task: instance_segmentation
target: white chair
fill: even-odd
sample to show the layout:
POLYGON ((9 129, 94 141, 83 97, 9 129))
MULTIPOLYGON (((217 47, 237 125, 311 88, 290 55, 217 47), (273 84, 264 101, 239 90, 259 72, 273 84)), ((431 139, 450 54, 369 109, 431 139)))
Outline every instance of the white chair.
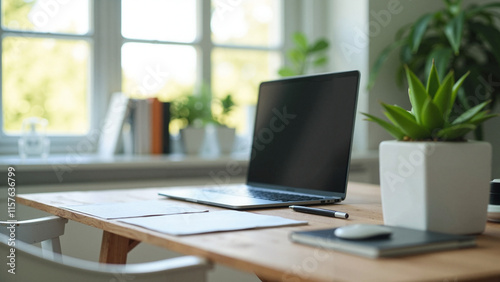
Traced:
POLYGON ((18 221, 14 222, 0 221, 0 233, 10 236, 12 227, 15 227, 15 237, 17 241, 22 241, 29 244, 41 243, 44 257, 54 259, 53 253, 61 254, 60 236, 64 235, 65 225, 69 220, 56 216, 49 216, 47 217, 29 220, 18 221))
POLYGON ((7 257, 7 264, 3 264, 0 274, 0 281, 24 281, 51 282, 56 281, 87 282, 116 282, 127 281, 142 282, 165 281, 207 281, 207 271, 212 267, 206 260, 193 256, 186 256, 164 260, 145 263, 120 265, 114 264, 105 264, 83 260, 54 253, 55 260, 43 258, 40 248, 27 244, 16 239, 15 246, 7 246, 9 237, 0 233, 0 252, 4 258, 7 257))

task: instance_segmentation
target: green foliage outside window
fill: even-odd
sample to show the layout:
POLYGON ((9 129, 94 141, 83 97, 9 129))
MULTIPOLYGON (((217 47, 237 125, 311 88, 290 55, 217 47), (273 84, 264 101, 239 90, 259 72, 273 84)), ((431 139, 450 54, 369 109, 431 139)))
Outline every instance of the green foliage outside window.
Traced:
MULTIPOLYGON (((84 134, 89 130, 88 105, 88 76, 89 44, 83 40, 64 40, 45 38, 37 38, 26 36, 19 37, 7 36, 2 39, 2 103, 3 129, 6 133, 13 134, 19 133, 23 119, 33 116, 37 116, 47 119, 49 123, 47 130, 49 133, 70 134, 84 134)), ((27 15, 34 2, 16 1, 2 1, 3 21, 4 28, 27 29, 32 29, 32 25, 29 21, 27 15)))

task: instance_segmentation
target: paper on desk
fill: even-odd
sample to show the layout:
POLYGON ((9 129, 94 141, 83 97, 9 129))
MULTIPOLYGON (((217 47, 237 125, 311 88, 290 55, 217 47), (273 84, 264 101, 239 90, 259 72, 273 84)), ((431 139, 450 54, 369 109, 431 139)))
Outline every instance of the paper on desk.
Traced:
POLYGON ((139 226, 159 232, 175 235, 187 235, 214 232, 260 228, 269 227, 286 226, 307 224, 307 221, 298 221, 275 216, 264 215, 247 212, 230 211, 219 211, 204 213, 199 213, 165 216, 160 216, 137 218, 121 219, 119 221, 139 226))
POLYGON ((167 215, 175 214, 196 213, 206 212, 209 210, 203 209, 196 209, 185 205, 173 204, 160 200, 153 201, 141 201, 131 202, 109 203, 91 204, 87 205, 65 206, 64 208, 83 213, 107 219, 113 219, 150 216, 167 215))

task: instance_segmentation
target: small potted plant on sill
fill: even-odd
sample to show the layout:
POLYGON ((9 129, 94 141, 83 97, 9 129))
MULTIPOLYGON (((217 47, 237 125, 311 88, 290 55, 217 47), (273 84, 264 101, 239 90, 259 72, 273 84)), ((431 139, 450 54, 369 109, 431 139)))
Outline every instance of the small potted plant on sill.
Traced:
POLYGON ((212 102, 209 90, 206 86, 202 86, 200 92, 183 96, 172 102, 171 109, 171 119, 181 120, 184 125, 180 132, 181 141, 183 146, 184 152, 189 155, 199 154, 205 135, 205 127, 207 124, 214 123, 211 107, 212 102))
POLYGON ((180 131, 181 141, 183 145, 185 153, 191 155, 202 154, 202 149, 207 155, 230 154, 232 151, 235 138, 235 129, 227 126, 229 123, 229 116, 235 107, 235 104, 231 94, 226 95, 223 99, 213 99, 210 91, 207 85, 203 85, 199 93, 195 93, 192 95, 186 95, 179 98, 172 103, 171 112, 171 118, 181 120, 184 125, 180 131), (218 114, 214 114, 213 110, 214 106, 218 109, 218 114))
POLYGON ((223 98, 216 100, 220 107, 220 113, 218 114, 216 119, 219 126, 216 129, 219 147, 221 154, 229 154, 233 151, 235 136, 235 128, 229 127, 230 122, 229 120, 229 116, 234 109, 236 105, 233 99, 231 94, 228 94, 223 98))
POLYGON ((490 143, 479 141, 467 141, 464 136, 487 120, 496 116, 484 109, 489 101, 477 105, 457 116, 452 110, 458 91, 468 74, 463 75, 455 84, 452 70, 441 82, 434 64, 432 64, 426 87, 407 66, 406 73, 409 86, 409 96, 412 107, 411 112, 395 105, 382 104, 389 122, 369 114, 364 114, 369 120, 377 123, 398 140, 384 141, 380 144, 380 176, 384 224, 434 231, 461 234, 477 234, 484 231, 486 220, 488 200, 488 191, 491 174, 492 149, 490 143))

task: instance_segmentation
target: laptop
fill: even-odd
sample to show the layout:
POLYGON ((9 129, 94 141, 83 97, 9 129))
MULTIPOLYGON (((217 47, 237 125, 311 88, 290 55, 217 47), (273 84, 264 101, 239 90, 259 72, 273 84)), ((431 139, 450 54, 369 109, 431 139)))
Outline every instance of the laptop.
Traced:
POLYGON ((360 75, 358 71, 345 72, 293 77, 260 83, 251 151, 246 183, 195 187, 173 187, 160 191, 160 195, 175 199, 200 203, 238 210, 296 205, 329 204, 345 200, 356 109, 360 75))

